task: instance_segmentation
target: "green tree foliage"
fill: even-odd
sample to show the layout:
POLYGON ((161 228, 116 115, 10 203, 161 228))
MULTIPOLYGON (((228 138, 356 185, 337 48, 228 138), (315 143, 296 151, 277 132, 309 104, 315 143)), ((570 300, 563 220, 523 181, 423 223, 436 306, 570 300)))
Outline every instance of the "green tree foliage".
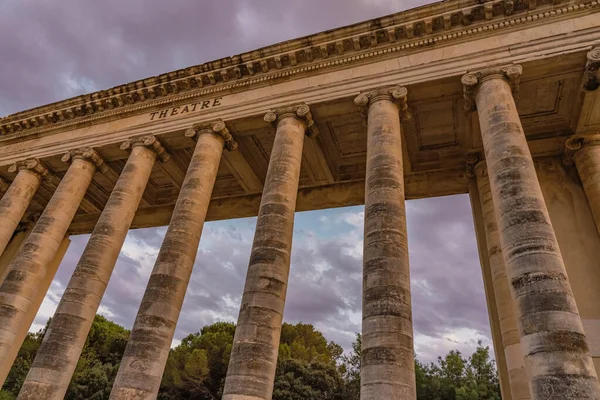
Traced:
MULTIPOLYGON (((97 314, 92 326, 64 400, 97 400, 108 399, 109 394, 129 335, 129 331, 97 314)), ((45 329, 37 333, 29 333, 26 338, 19 352, 1 392, 4 396, 9 395, 16 397, 39 348, 45 331, 45 329)))
POLYGON ((479 342, 477 349, 468 360, 463 358, 460 352, 452 350, 444 358, 439 357, 436 364, 432 363, 428 365, 423 364, 416 360, 415 365, 417 392, 417 398, 424 400, 500 400, 500 389, 494 362, 490 359, 489 348, 484 346, 479 342))
MULTIPOLYGON (((360 388, 361 336, 357 335, 352 351, 345 355, 337 343, 330 342, 310 324, 287 324, 283 324, 274 389, 273 400, 359 400, 360 388)), ((159 395, 159 400, 217 400, 221 398, 235 330, 234 323, 220 322, 203 328, 198 332, 187 336, 170 352, 159 395)), ((418 400, 500 400, 499 387, 494 364, 490 358, 489 349, 480 345, 470 359, 464 359, 459 351, 452 351, 435 363, 427 365, 415 361, 418 400)), ((130 332, 101 316, 96 316, 65 398, 67 400, 107 400, 130 332)), ((0 394, 0 400, 15 400, 42 341, 45 329, 37 333, 28 334, 0 394)))

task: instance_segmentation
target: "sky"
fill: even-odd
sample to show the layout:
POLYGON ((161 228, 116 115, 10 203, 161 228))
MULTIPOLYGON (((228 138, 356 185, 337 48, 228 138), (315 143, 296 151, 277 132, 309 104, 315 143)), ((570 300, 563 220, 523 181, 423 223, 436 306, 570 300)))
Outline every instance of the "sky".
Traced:
MULTIPOLYGON (((259 47, 423 5, 424 0, 306 0, 300 1, 278 0, 102 0, 0 0, 0 116, 85 93, 255 49, 259 47)), ((486 346, 491 344, 488 318, 468 195, 407 201, 407 210, 415 347, 419 359, 428 363, 453 348, 470 355, 480 339, 486 346)), ((290 277, 284 321, 311 323, 327 337, 348 349, 361 325, 361 288, 363 207, 296 213, 290 277)), ((206 223, 190 283, 175 336, 174 345, 183 337, 217 321, 236 321, 256 222, 255 218, 206 223)), ((131 329, 166 228, 130 230, 98 312, 131 329)), ((40 329, 52 315, 87 242, 88 235, 75 236, 31 329, 40 329)))

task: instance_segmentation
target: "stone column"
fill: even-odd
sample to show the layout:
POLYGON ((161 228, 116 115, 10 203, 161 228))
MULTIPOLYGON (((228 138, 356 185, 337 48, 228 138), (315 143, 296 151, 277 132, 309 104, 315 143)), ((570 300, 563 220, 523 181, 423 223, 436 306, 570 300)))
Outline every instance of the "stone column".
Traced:
POLYGON ((521 66, 515 65, 509 67, 464 75, 462 79, 465 89, 466 108, 478 110, 486 161, 502 250, 512 294, 516 304, 516 314, 526 366, 530 379, 530 393, 532 399, 600 399, 600 388, 584 332, 555 235, 542 194, 532 159, 517 111, 512 91, 517 91, 521 72, 521 66))
MULTIPOLYGON (((15 336, 23 324, 32 307, 46 274, 49 265, 53 260, 96 170, 103 170, 107 168, 98 154, 92 149, 87 148, 73 151, 63 156, 63 161, 72 161, 70 166, 32 231, 9 266, 9 272, 0 288, 0 365, 4 364, 10 351, 13 346, 20 347, 21 343, 15 340, 15 336)), ((4 382, 5 376, 0 376, 0 382, 4 382)))
POLYGON ((489 260, 489 264, 494 294, 498 316, 503 348, 499 350, 504 352, 508 374, 508 383, 513 400, 530 400, 528 381, 515 313, 515 306, 511 296, 509 283, 503 257, 498 228, 486 165, 484 160, 475 165, 474 170, 478 186, 489 260))
POLYGON ((258 216, 257 223, 240 311, 224 389, 223 400, 270 400, 272 396, 286 293, 289 273, 293 226, 302 155, 304 136, 307 131, 310 136, 318 133, 308 106, 300 105, 268 112, 265 116, 265 121, 276 124, 276 131, 258 216))
POLYGON ((565 144, 566 150, 566 161, 572 158, 574 161, 590 206, 598 232, 600 233, 600 134, 595 134, 591 135, 576 135, 568 139, 565 144))
POLYGON ((121 149, 132 151, 102 213, 92 233, 49 326, 30 370, 18 396, 19 400, 32 399, 63 400, 100 303, 124 241, 143 194, 158 154, 163 162, 168 160, 169 156, 153 135, 129 140, 121 144, 121 149))
POLYGON ((14 180, 0 201, 0 254, 2 254, 11 239, 14 232, 29 205, 41 182, 41 178, 48 175, 48 170, 36 159, 30 159, 25 161, 15 163, 9 168, 9 172, 18 172, 14 180))
POLYGON ((172 215, 169 226, 158 255, 139 310, 110 396, 111 400, 137 400, 156 399, 178 319, 193 267, 206 215, 224 146, 233 151, 237 145, 221 120, 197 125, 185 132, 187 137, 197 137, 197 143, 172 215))
POLYGON ((362 339, 361 374, 361 400, 416 399, 410 281, 406 220, 400 116, 406 120, 409 116, 406 103, 407 89, 397 86, 377 90, 359 95, 355 101, 367 118, 367 155, 365 204, 363 270, 362 339))

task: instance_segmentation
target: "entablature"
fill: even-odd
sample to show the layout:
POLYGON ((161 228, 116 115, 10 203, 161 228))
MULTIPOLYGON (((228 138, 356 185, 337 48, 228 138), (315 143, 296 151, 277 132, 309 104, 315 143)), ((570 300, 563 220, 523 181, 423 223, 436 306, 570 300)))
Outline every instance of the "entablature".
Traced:
POLYGON ((522 29, 528 26, 544 25, 551 21, 597 11, 598 0, 572 0, 567 2, 526 0, 494 0, 481 3, 476 1, 454 0, 421 7, 381 18, 286 42, 250 52, 148 78, 14 114, 0 119, 0 142, 34 134, 41 134, 68 127, 87 124, 95 124, 119 116, 135 115, 161 106, 186 99, 201 107, 205 102, 192 102, 198 99, 213 98, 225 93, 248 90, 270 84, 325 72, 330 69, 348 68, 353 66, 392 58, 477 38, 504 34, 507 30, 522 29))

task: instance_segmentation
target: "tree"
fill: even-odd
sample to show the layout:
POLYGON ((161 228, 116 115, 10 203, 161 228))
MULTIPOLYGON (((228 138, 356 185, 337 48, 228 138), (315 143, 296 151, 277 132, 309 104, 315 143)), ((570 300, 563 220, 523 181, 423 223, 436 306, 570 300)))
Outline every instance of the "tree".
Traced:
POLYGON ((500 390, 495 366, 489 355, 489 348, 485 347, 479 342, 476 350, 468 360, 464 359, 459 351, 452 350, 444 357, 438 357, 437 364, 424 365, 415 359, 417 398, 424 400, 500 400, 500 390))
POLYGON ((341 376, 335 366, 330 363, 315 362, 307 363, 300 360, 290 359, 278 361, 273 394, 273 400, 346 400, 342 395, 343 382, 341 376))
POLYGON ((339 370, 344 381, 343 394, 343 398, 349 400, 359 400, 360 396, 360 378, 361 358, 362 334, 356 334, 356 339, 352 344, 352 351, 348 354, 342 356, 341 359, 342 363, 339 370))

